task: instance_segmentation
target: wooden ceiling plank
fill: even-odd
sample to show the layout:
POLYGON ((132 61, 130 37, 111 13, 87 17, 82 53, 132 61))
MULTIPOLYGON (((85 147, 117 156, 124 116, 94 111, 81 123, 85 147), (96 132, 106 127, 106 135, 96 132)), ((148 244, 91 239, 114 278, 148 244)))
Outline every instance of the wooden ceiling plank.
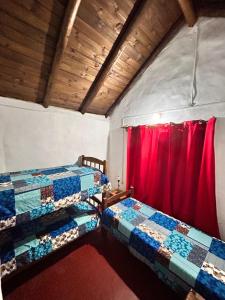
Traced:
POLYGON ((107 117, 111 114, 115 107, 118 105, 128 92, 134 85, 140 77, 152 62, 155 58, 165 46, 171 38, 172 35, 180 28, 182 23, 183 23, 183 19, 179 18, 171 27, 164 36, 159 43, 151 53, 145 62, 139 69, 134 76, 130 81, 126 87, 118 97, 113 103, 107 111, 105 115, 107 117))
POLYGON ((26 72, 21 71, 21 70, 14 67, 13 69, 12 66, 3 64, 2 63, 1 59, 0 58, 0 63, 1 75, 6 74, 6 76, 11 76, 12 80, 15 81, 21 82, 28 86, 29 87, 33 88, 44 87, 45 83, 45 81, 44 80, 37 77, 38 76, 33 76, 33 74, 26 72))
POLYGON ((78 16, 77 17, 75 24, 75 29, 80 32, 81 32, 88 37, 86 38, 91 38, 94 42, 97 41, 99 45, 103 45, 108 48, 110 49, 112 46, 112 42, 110 42, 107 38, 107 37, 95 30, 92 26, 88 24, 78 16))
POLYGON ((81 0, 69 0, 68 4, 66 8, 65 15, 63 21, 56 48, 56 51, 53 60, 51 70, 46 88, 44 95, 43 102, 43 106, 48 107, 53 84, 57 75, 59 67, 63 57, 64 52, 67 46, 69 39, 75 20, 79 6, 80 6, 81 0))
MULTIPOLYGON (((45 22, 49 24, 50 23, 55 28, 60 25, 62 16, 62 11, 60 17, 54 14, 55 7, 52 8, 52 11, 47 10, 43 4, 37 1, 29 0, 15 0, 18 5, 19 5, 28 11, 32 11, 33 14, 37 17, 41 19, 45 22)), ((41 1, 44 2, 49 2, 47 1, 41 1)))
POLYGON ((0 13, 0 19, 1 27, 3 23, 4 24, 13 29, 23 34, 26 33, 26 36, 37 42, 38 42, 53 49, 55 48, 55 44, 54 40, 45 33, 42 31, 20 20, 15 17, 10 16, 8 13, 1 10, 0 13))
POLYGON ((57 36, 57 29, 52 26, 53 25, 47 23, 28 10, 21 6, 17 3, 11 0, 12 1, 1 1, 1 9, 6 12, 10 14, 12 16, 24 22, 29 24, 29 25, 39 29, 45 33, 48 32, 48 35, 54 38, 57 36))
MULTIPOLYGON (((42 58, 41 59, 42 61, 43 57, 50 59, 49 60, 49 62, 51 62, 51 58, 54 53, 53 48, 45 47, 47 46, 43 43, 38 42, 28 36, 21 33, 15 30, 4 24, 1 24, 0 29, 0 34, 11 40, 16 43, 20 44, 25 47, 33 51, 37 52, 37 55, 42 58)), ((30 57, 34 57, 33 55, 30 57)))
POLYGON ((44 0, 35 0, 42 5, 53 14, 61 18, 62 16, 62 11, 64 11, 65 7, 58 1, 54 0, 42 1, 44 0))
POLYGON ((48 66, 46 64, 45 66, 41 65, 38 61, 34 60, 27 56, 10 49, 11 48, 7 48, 3 47, 0 44, 0 58, 3 57, 11 61, 19 64, 29 68, 31 70, 32 70, 37 73, 42 74, 42 78, 47 78, 47 77, 49 70, 48 66))
POLYGON ((92 1, 84 1, 81 6, 79 12, 79 17, 96 31, 100 34, 103 35, 112 43, 114 42, 118 34, 112 27, 109 23, 104 20, 102 16, 98 13, 97 7, 93 6, 93 5, 92 1))
POLYGON ((36 61, 40 64, 46 65, 47 67, 49 66, 51 61, 50 57, 44 57, 44 55, 21 44, 13 40, 12 41, 12 37, 8 38, 10 37, 3 36, 1 33, 0 41, 0 45, 5 48, 6 48, 6 52, 9 49, 18 53, 22 55, 24 55, 30 58, 31 60, 36 61))
POLYGON ((193 27, 197 20, 197 16, 194 9, 192 0, 178 0, 180 6, 185 18, 188 25, 188 26, 193 27))
POLYGON ((139 14, 142 10, 145 5, 146 1, 144 0, 136 0, 136 1, 122 29, 112 47, 106 59, 97 75, 88 92, 81 105, 79 111, 84 114, 86 110, 93 100, 93 99, 97 94, 101 87, 103 82, 108 74, 119 53, 121 49, 121 47, 131 31, 132 31, 137 18, 139 14))

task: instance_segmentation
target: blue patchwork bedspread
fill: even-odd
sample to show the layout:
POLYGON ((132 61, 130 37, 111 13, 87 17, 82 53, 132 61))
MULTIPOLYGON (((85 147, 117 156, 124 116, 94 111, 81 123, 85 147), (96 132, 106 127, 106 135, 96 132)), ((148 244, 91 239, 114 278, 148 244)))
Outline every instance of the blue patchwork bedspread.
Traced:
POLYGON ((3 277, 24 266, 32 262, 40 259, 53 251, 58 249, 71 241, 96 228, 99 224, 99 218, 97 210, 91 205, 85 201, 81 201, 67 208, 59 210, 51 214, 39 218, 29 222, 29 225, 25 224, 21 224, 13 228, 0 232, 0 262, 1 276, 3 277))
POLYGON ((9 227, 13 227, 17 225, 34 219, 52 212, 61 208, 67 207, 82 200, 101 192, 101 187, 108 183, 107 177, 98 170, 87 167, 80 167, 76 165, 70 165, 54 168, 29 170, 17 172, 6 173, 0 174, 0 231, 9 227))
POLYGON ((132 198, 129 198, 106 209, 103 213, 102 218, 103 226, 122 242, 129 247, 130 251, 137 257, 150 266, 164 282, 168 284, 180 294, 186 294, 190 288, 193 288, 204 297, 211 300, 216 299, 225 299, 225 243, 215 238, 211 237, 196 229, 184 223, 150 207, 132 198))

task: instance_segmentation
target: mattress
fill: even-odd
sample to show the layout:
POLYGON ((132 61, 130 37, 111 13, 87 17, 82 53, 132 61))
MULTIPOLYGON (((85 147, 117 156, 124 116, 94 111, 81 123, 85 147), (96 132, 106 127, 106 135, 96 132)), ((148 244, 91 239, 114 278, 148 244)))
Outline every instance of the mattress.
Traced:
POLYGON ((42 258, 52 252, 58 249, 88 232, 97 228, 99 224, 99 218, 97 210, 91 205, 85 201, 82 201, 67 208, 59 210, 49 215, 44 216, 34 220, 27 224, 22 224, 10 229, 2 231, 0 234, 0 258, 1 276, 3 277, 29 264, 42 258))
POLYGON ((184 223, 150 207, 132 198, 128 198, 108 208, 103 212, 102 219, 103 226, 107 229, 117 238, 128 247, 133 254, 149 266, 158 276, 162 280, 182 296, 188 292, 192 287, 206 299, 225 299, 225 243, 202 232, 184 223))
POLYGON ((28 170, 17 172, 6 173, 0 174, 0 231, 37 218, 46 214, 51 213, 61 208, 64 208, 101 192, 103 186, 108 183, 107 177, 98 170, 93 168, 85 167, 80 167, 76 165, 69 165, 55 168, 28 170))

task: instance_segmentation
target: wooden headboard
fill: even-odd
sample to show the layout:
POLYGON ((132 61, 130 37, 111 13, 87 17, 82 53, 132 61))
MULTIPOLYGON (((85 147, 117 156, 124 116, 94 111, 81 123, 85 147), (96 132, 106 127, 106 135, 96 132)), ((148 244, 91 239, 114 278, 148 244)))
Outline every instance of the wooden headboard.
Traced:
POLYGON ((93 157, 89 157, 82 155, 81 158, 81 162, 82 166, 84 166, 93 167, 98 169, 104 173, 105 174, 106 174, 107 168, 106 164, 106 160, 101 160, 93 157))

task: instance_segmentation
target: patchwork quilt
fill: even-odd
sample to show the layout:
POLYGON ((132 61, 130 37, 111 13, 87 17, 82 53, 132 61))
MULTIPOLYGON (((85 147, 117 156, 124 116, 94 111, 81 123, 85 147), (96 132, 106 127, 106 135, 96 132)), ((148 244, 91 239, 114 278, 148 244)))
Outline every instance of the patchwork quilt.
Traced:
POLYGON ((21 224, 15 227, 5 230, 0 233, 0 258, 1 276, 3 277, 24 266, 32 262, 40 259, 53 251, 58 249, 69 242, 74 240, 86 233, 96 228, 99 224, 99 218, 97 210, 91 205, 85 201, 81 201, 67 208, 59 210, 51 214, 41 217, 30 222, 28 226, 25 224, 21 224))
POLYGON ((102 219, 103 226, 128 247, 133 254, 151 267, 163 281, 169 285, 180 294, 186 294, 190 288, 193 288, 204 297, 211 300, 216 299, 225 299, 225 243, 202 232, 184 223, 150 207, 132 198, 128 198, 108 208, 103 212, 102 219))
POLYGON ((69 165, 55 168, 29 170, 0 174, 0 231, 9 227, 13 227, 17 225, 34 219, 52 212, 61 208, 67 207, 82 200, 101 192, 103 186, 108 185, 108 178, 97 169, 86 167, 80 167, 76 165, 69 165))

